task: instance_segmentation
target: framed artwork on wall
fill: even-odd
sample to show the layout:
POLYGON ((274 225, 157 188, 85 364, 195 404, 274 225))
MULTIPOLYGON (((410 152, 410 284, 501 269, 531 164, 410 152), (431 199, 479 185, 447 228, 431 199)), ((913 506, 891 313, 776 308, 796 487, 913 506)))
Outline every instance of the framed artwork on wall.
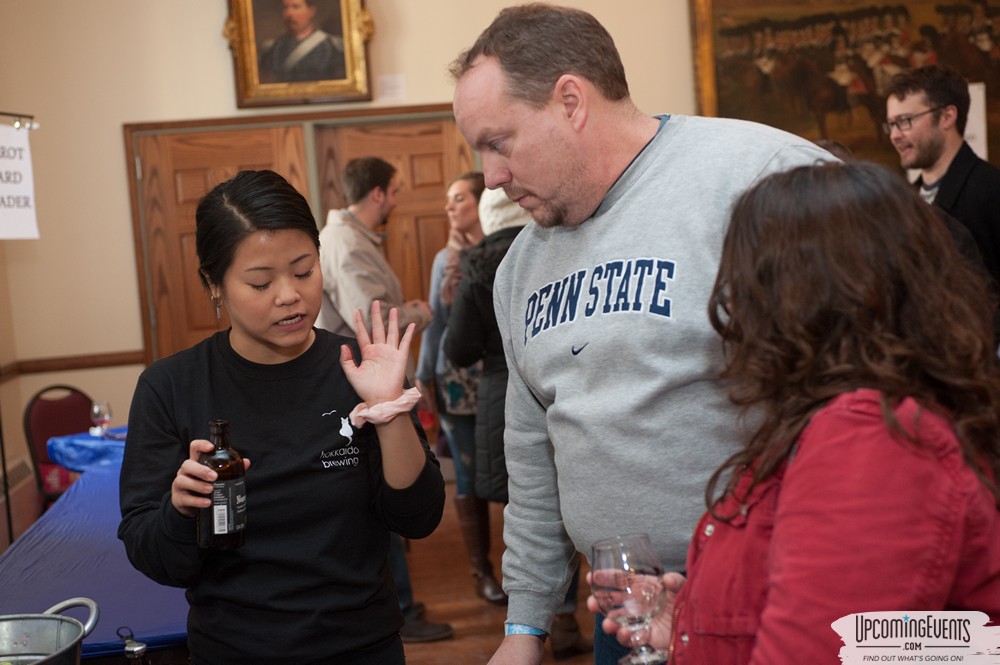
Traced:
POLYGON ((913 0, 875 5, 869 0, 690 0, 699 113, 753 120, 787 130, 811 140, 828 139, 841 142, 859 157, 898 167, 898 156, 880 127, 885 117, 885 89, 894 74, 904 69, 935 63, 956 67, 971 83, 985 83, 988 150, 992 163, 1000 163, 1000 0, 964 0, 943 4, 938 0, 913 0))
POLYGON ((239 108, 367 100, 371 99, 367 62, 367 42, 374 33, 372 21, 361 0, 229 0, 229 15, 224 32, 233 54, 236 78, 237 104, 239 108))

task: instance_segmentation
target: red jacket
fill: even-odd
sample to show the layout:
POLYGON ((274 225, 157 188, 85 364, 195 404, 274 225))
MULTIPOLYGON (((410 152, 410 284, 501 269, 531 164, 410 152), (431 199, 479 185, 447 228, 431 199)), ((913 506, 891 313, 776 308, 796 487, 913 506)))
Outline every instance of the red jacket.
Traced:
MULTIPOLYGON (((841 395, 817 413, 800 436, 795 454, 782 472, 758 486, 744 503, 727 495, 716 512, 721 515, 738 514, 729 524, 706 514, 697 526, 688 554, 688 579, 675 604, 671 665, 813 664, 840 663, 838 655, 842 642, 830 623, 851 613, 897 610, 981 610, 1000 623, 1000 512, 992 495, 964 460, 949 423, 907 399, 895 412, 900 425, 912 432, 918 416, 920 448, 891 434, 881 416, 878 391, 864 389, 841 395)), ((735 495, 743 496, 750 478, 744 475, 735 495)))

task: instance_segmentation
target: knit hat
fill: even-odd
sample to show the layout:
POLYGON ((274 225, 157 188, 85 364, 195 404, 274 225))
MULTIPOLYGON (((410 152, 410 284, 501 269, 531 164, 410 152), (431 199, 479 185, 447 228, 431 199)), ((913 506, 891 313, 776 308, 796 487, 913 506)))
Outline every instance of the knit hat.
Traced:
POLYGON ((484 190, 479 201, 479 219, 483 233, 487 236, 505 228, 525 226, 531 219, 531 215, 508 197, 502 188, 484 190))

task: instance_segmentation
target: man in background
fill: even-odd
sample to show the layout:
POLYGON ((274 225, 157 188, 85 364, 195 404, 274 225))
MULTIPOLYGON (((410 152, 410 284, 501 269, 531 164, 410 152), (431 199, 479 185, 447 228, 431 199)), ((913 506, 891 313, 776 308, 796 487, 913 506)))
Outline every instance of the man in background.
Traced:
MULTIPOLYGON (((375 230, 386 223, 397 202, 396 197, 401 185, 395 167, 378 157, 360 157, 349 162, 342 173, 346 208, 329 211, 326 224, 320 233, 320 264, 323 280, 323 300, 317 326, 345 336, 355 337, 353 312, 360 310, 363 314, 366 328, 371 329, 370 312, 372 300, 381 300, 383 319, 387 320, 390 308, 397 308, 399 329, 404 330, 411 323, 416 323, 416 332, 423 330, 431 320, 431 309, 424 300, 403 301, 402 286, 382 252, 382 236, 375 230)), ((402 538, 392 532, 389 559, 405 623, 399 634, 404 643, 436 641, 453 637, 451 625, 431 622, 425 618, 423 603, 415 603, 402 538)))
MULTIPOLYGON (((455 120, 466 139, 480 154, 487 187, 501 188, 534 218, 512 244, 495 278, 494 303, 509 370, 505 423, 505 455, 509 478, 504 534, 503 585, 509 596, 506 635, 491 664, 536 665, 543 659, 543 639, 570 583, 578 551, 588 556, 595 540, 631 532, 647 532, 666 570, 683 570, 692 529, 705 509, 705 487, 710 476, 748 436, 719 376, 724 364, 720 344, 706 313, 731 205, 746 188, 771 172, 833 159, 828 152, 798 137, 761 125, 734 120, 643 114, 632 102, 619 53, 609 33, 587 12, 540 3, 505 8, 472 46, 453 63, 455 120)), ((613 665, 627 650, 599 629, 595 633, 595 663, 613 665)))
POLYGON ((329 211, 326 224, 320 234, 324 297, 317 325, 338 334, 354 336, 353 321, 354 311, 360 309, 365 319, 365 326, 371 328, 370 309, 373 300, 381 300, 383 318, 387 319, 390 307, 398 308, 400 330, 404 330, 411 323, 415 323, 417 333, 423 330, 431 320, 431 311, 427 302, 422 300, 403 301, 402 287, 382 250, 383 236, 376 230, 387 223, 390 214, 397 204, 397 195, 401 186, 395 167, 378 157, 362 157, 349 161, 342 175, 346 208, 329 211))
POLYGON ((954 69, 938 65, 930 65, 896 74, 888 90, 886 130, 893 145, 899 154, 902 168, 920 171, 915 184, 924 200, 939 206, 966 227, 972 235, 995 286, 1000 283, 1000 169, 978 157, 964 139, 964 135, 970 104, 968 81, 954 69))

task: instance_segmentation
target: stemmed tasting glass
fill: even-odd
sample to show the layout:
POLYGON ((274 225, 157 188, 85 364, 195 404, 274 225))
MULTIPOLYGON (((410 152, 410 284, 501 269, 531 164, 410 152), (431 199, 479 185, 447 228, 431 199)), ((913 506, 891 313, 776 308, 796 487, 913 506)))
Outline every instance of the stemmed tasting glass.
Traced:
POLYGON ((112 419, 112 410, 109 402, 105 401, 94 401, 91 406, 90 417, 92 422, 100 431, 100 437, 107 437, 108 426, 112 419))
POLYGON ((605 615, 628 629, 632 651, 617 662, 621 665, 650 665, 666 663, 667 654, 649 645, 650 620, 664 607, 666 592, 662 580, 663 569, 645 533, 620 536, 601 540, 593 544, 591 563, 591 588, 601 610, 605 615))

